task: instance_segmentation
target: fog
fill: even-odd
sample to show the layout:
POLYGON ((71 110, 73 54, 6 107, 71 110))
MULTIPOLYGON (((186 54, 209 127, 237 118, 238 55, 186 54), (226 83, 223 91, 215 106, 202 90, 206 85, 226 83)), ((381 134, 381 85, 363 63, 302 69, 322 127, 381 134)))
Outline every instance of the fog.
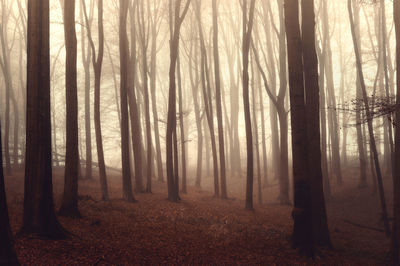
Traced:
MULTIPOLYGON (((0 66, 0 113, 3 160, 6 187, 23 190, 22 179, 17 185, 11 178, 26 176, 34 163, 26 161, 29 156, 40 156, 41 148, 51 143, 51 152, 41 155, 49 157, 54 177, 55 191, 64 191, 61 210, 78 215, 78 195, 89 194, 92 188, 88 180, 96 185, 96 197, 106 201, 120 191, 127 202, 134 202, 144 192, 160 193, 173 202, 186 201, 185 195, 203 190, 218 198, 240 200, 249 211, 262 206, 294 206, 292 215, 296 229, 296 215, 308 215, 314 226, 307 234, 322 246, 331 246, 325 204, 328 210, 329 231, 336 230, 330 222, 346 216, 342 208, 351 213, 353 209, 361 209, 362 199, 373 202, 375 212, 366 215, 354 212, 352 225, 382 230, 389 236, 392 227, 394 182, 398 171, 395 159, 396 121, 396 31, 393 1, 345 1, 309 0, 296 1, 240 0, 110 0, 46 1, 32 0, 32 10, 43 2, 49 2, 49 66, 39 63, 37 76, 50 81, 50 102, 46 96, 28 99, 30 87, 29 42, 33 45, 46 28, 46 9, 37 19, 43 28, 28 19, 29 0, 0 0, 0 66), (38 131, 34 121, 50 121, 51 132, 38 131), (50 108, 50 117, 46 116, 45 108, 35 114, 42 104, 50 108), (349 195, 360 192, 353 206, 349 195), (70 194, 74 207, 64 207, 70 194), (313 214, 298 214, 298 210, 310 210, 313 214)), ((313 254, 303 236, 294 229, 293 236, 302 253, 313 254)), ((46 86, 40 83, 36 93, 41 96, 46 86)), ((55 192, 56 207, 61 197, 55 192)), ((17 216, 11 206, 11 217, 17 216)), ((37 59, 44 54, 38 49, 37 59)), ((45 45, 43 37, 37 45, 45 45)))

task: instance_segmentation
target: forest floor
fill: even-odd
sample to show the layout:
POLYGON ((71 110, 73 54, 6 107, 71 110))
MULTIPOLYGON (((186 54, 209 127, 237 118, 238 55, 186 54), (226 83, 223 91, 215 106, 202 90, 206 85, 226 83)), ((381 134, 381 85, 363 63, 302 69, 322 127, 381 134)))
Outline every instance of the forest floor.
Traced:
MULTIPOLYGON (((390 241, 381 231, 383 227, 380 217, 380 207, 377 195, 372 195, 370 187, 362 189, 357 188, 357 169, 346 169, 344 176, 344 185, 340 186, 332 185, 333 197, 327 204, 329 227, 334 248, 320 250, 314 260, 299 255, 290 245, 290 237, 292 229, 291 206, 281 206, 276 203, 277 185, 272 185, 263 189, 263 205, 255 204, 255 211, 244 211, 243 195, 238 191, 244 191, 244 178, 233 176, 229 179, 229 200, 214 198, 211 192, 192 187, 188 187, 188 194, 181 194, 182 202, 172 203, 166 200, 166 184, 153 181, 153 194, 136 194, 137 203, 127 203, 121 199, 121 178, 119 173, 109 172, 109 194, 111 199, 108 203, 100 201, 99 180, 80 180, 79 189, 80 200, 79 206, 83 219, 58 218, 63 226, 71 233, 71 237, 65 240, 48 240, 24 237, 16 237, 15 244, 20 263, 24 265, 59 265, 72 264, 95 265, 168 264, 310 264, 382 265, 387 264, 390 241)), ((10 221, 14 235, 18 230, 22 222, 23 188, 23 172, 19 171, 6 178, 7 197, 10 215, 10 221)), ((54 170, 54 193, 56 208, 60 205, 63 188, 63 170, 54 170)), ((391 205, 390 178, 386 178, 389 214, 392 212, 391 205)), ((211 177, 203 181, 211 183, 211 177)))

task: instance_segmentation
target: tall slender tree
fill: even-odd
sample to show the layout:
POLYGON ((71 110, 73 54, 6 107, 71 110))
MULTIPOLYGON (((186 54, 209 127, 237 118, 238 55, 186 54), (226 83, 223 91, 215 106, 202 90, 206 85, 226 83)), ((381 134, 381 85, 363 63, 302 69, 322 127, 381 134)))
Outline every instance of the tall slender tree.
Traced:
POLYGON ((66 91, 66 150, 65 164, 64 185, 64 191, 62 203, 59 213, 60 215, 78 218, 80 215, 78 208, 78 182, 79 168, 78 131, 78 107, 77 84, 77 43, 75 27, 75 0, 64 1, 64 26, 66 57, 66 73, 65 77, 66 91))
POLYGON ((315 44, 315 23, 314 0, 302 0, 301 5, 301 12, 302 23, 301 27, 302 37, 302 46, 304 70, 304 82, 306 98, 305 97, 306 104, 307 148, 308 170, 311 187, 311 209, 313 233, 314 241, 316 245, 327 246, 331 246, 331 242, 327 223, 327 219, 323 189, 323 180, 321 164, 320 135, 319 89, 318 67, 318 63, 315 44))
POLYGON ((129 0, 120 0, 119 35, 120 61, 120 97, 121 119, 121 143, 122 169, 123 197, 126 201, 131 202, 135 201, 132 190, 129 145, 129 124, 128 101, 128 95, 127 91, 128 83, 128 59, 129 49, 128 47, 129 43, 126 29, 127 21, 127 17, 129 4, 129 0))
POLYGON ((400 71, 399 73, 400 65, 400 0, 393 0, 393 13, 395 26, 396 38, 396 57, 397 77, 397 88, 395 118, 395 149, 394 162, 393 189, 393 204, 393 216, 392 249, 392 256, 394 265, 400 265, 400 259, 399 255, 400 251, 400 194, 399 190, 400 186, 400 71))
POLYGON ((249 89, 249 54, 251 41, 251 37, 254 19, 255 0, 252 0, 250 3, 249 12, 247 9, 247 1, 243 1, 242 11, 243 21, 243 42, 242 46, 243 76, 242 84, 243 88, 243 96, 244 112, 246 131, 247 159, 247 168, 246 191, 246 199, 245 208, 249 210, 253 210, 253 144, 252 135, 251 116, 250 112, 249 89))
POLYGON ((222 110, 221 87, 220 64, 219 54, 218 37, 218 11, 217 0, 212 0, 213 34, 213 44, 214 66, 215 82, 216 104, 217 121, 218 127, 219 149, 220 174, 221 180, 221 197, 225 199, 227 198, 226 173, 225 158, 225 149, 223 127, 222 110))
POLYGON ((104 157, 102 134, 101 126, 100 107, 101 79, 102 67, 104 51, 104 37, 103 14, 103 0, 97 0, 98 22, 98 34, 99 38, 98 42, 99 44, 97 56, 95 45, 92 36, 89 20, 86 8, 85 2, 86 1, 82 0, 84 14, 87 27, 87 33, 91 48, 92 52, 92 63, 94 70, 95 79, 94 90, 94 118, 96 141, 98 162, 100 181, 102 196, 102 200, 108 200, 108 192, 106 171, 104 157))
POLYGON ((3 159, 2 148, 1 125, 1 121, 0 124, 0 265, 19 265, 16 254, 13 244, 13 239, 11 230, 9 222, 9 218, 6 198, 5 189, 3 169, 3 159))
MULTIPOLYGON (((85 139, 86 155, 85 178, 92 179, 92 148, 91 112, 90 87, 91 89, 90 68, 91 55, 90 48, 90 43, 86 44, 85 37, 85 32, 87 31, 85 28, 85 24, 81 23, 81 49, 82 61, 84 69, 85 83, 85 139)), ((89 25, 86 27, 91 27, 93 8, 93 1, 90 1, 90 6, 89 25)), ((82 2, 80 2, 80 19, 84 22, 82 8, 82 2)))
MULTIPOLYGON (((179 39, 181 26, 189 8, 191 0, 186 1, 182 14, 181 13, 181 6, 182 0, 175 0, 172 8, 172 0, 170 0, 170 58, 169 81, 168 113, 167 121, 166 144, 167 173, 168 193, 168 200, 175 202, 179 200, 179 192, 177 189, 177 183, 175 179, 178 169, 174 166, 177 162, 176 156, 173 156, 173 143, 176 142, 176 133, 177 135, 176 126, 176 76, 175 78, 177 61, 179 50, 179 39), (173 136, 175 133, 175 142, 173 136), (174 12, 171 12, 173 8, 174 12)), ((177 147, 175 144, 175 151, 177 147)))
POLYGON ((59 223, 55 214, 54 207, 52 185, 51 146, 50 100, 50 82, 49 23, 49 0, 30 0, 28 3, 28 17, 27 72, 27 113, 26 136, 26 149, 23 224, 21 229, 21 233, 30 234, 37 234, 41 236, 52 238, 64 238, 66 235, 65 231, 59 223))
POLYGON ((356 38, 355 26, 353 14, 352 9, 352 4, 351 0, 348 0, 347 5, 350 22, 350 25, 355 55, 357 72, 360 83, 361 90, 363 102, 365 108, 366 116, 369 138, 370 149, 374 159, 374 165, 376 173, 378 184, 379 193, 381 206, 382 210, 382 216, 386 235, 389 236, 390 234, 390 228, 388 218, 384 189, 383 185, 382 174, 378 154, 377 147, 374 134, 372 120, 372 116, 369 104, 367 92, 364 78, 364 74, 361 62, 360 56, 360 52, 356 38))

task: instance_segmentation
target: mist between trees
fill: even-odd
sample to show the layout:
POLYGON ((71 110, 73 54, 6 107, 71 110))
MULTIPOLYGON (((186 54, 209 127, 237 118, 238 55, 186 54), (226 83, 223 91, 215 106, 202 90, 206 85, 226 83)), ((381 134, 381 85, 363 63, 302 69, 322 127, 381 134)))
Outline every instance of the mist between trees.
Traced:
MULTIPOLYGON (((136 202, 138 193, 153 193, 153 185, 161 184, 169 201, 182 202, 190 187, 201 188, 222 199, 241 198, 245 209, 252 210, 266 203, 293 205, 292 247, 313 258, 318 247, 332 247, 326 203, 336 198, 335 193, 349 185, 349 169, 356 171, 357 187, 370 189, 379 204, 383 231, 391 240, 392 263, 399 265, 400 211, 400 116, 399 100, 400 12, 400 1, 256 0, 120 0, 16 1, 0 0, 0 67, 0 108, 2 144, 1 170, 8 180, 25 169, 22 235, 35 234, 52 238, 67 238, 69 233, 58 220, 58 216, 80 218, 78 184, 84 180, 94 180, 100 184, 101 200, 110 201, 110 178, 122 180, 122 198, 128 202, 136 202), (61 169, 65 175, 61 206, 55 210, 53 199, 52 172, 61 169), (272 188, 273 197, 264 191, 272 188)), ((0 180, 1 225, 2 245, 0 262, 17 263, 10 230, 3 173, 0 180)))

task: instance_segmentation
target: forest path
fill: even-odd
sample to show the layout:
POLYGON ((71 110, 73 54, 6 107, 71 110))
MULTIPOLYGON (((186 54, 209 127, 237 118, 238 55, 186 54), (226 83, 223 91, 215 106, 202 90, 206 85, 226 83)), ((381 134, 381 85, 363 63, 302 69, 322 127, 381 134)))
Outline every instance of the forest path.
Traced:
MULTIPOLYGON (((382 233, 345 223, 344 217, 357 223, 360 211, 365 214, 360 207, 365 203, 369 204, 369 210, 376 207, 365 200, 371 199, 366 190, 361 190, 356 196, 354 186, 350 181, 342 188, 335 189, 336 197, 328 203, 329 222, 335 250, 324 250, 313 260, 300 256, 290 246, 290 236, 292 228, 291 207, 272 204, 255 205, 255 211, 244 211, 244 203, 240 198, 225 200, 216 198, 209 192, 190 187, 187 195, 181 195, 182 199, 181 203, 171 203, 166 200, 165 183, 153 182, 153 194, 134 194, 139 203, 128 203, 122 200, 121 176, 112 176, 110 172, 109 181, 110 202, 100 202, 100 192, 98 180, 81 180, 79 190, 80 200, 78 205, 84 218, 77 220, 59 217, 61 222, 73 235, 70 239, 57 241, 26 238, 17 238, 15 244, 21 264, 49 265, 70 264, 100 265, 121 264, 277 264, 351 264, 366 265, 385 264, 384 257, 389 242, 382 233)), ((23 172, 5 178, 10 212, 10 221, 15 234, 22 221, 23 187, 23 172)), ((62 198, 63 173, 59 169, 54 176, 54 187, 55 203, 58 208, 62 198)), ((370 221, 379 210, 366 215, 361 222, 370 221)), ((380 225, 372 224, 375 228, 380 225)))

